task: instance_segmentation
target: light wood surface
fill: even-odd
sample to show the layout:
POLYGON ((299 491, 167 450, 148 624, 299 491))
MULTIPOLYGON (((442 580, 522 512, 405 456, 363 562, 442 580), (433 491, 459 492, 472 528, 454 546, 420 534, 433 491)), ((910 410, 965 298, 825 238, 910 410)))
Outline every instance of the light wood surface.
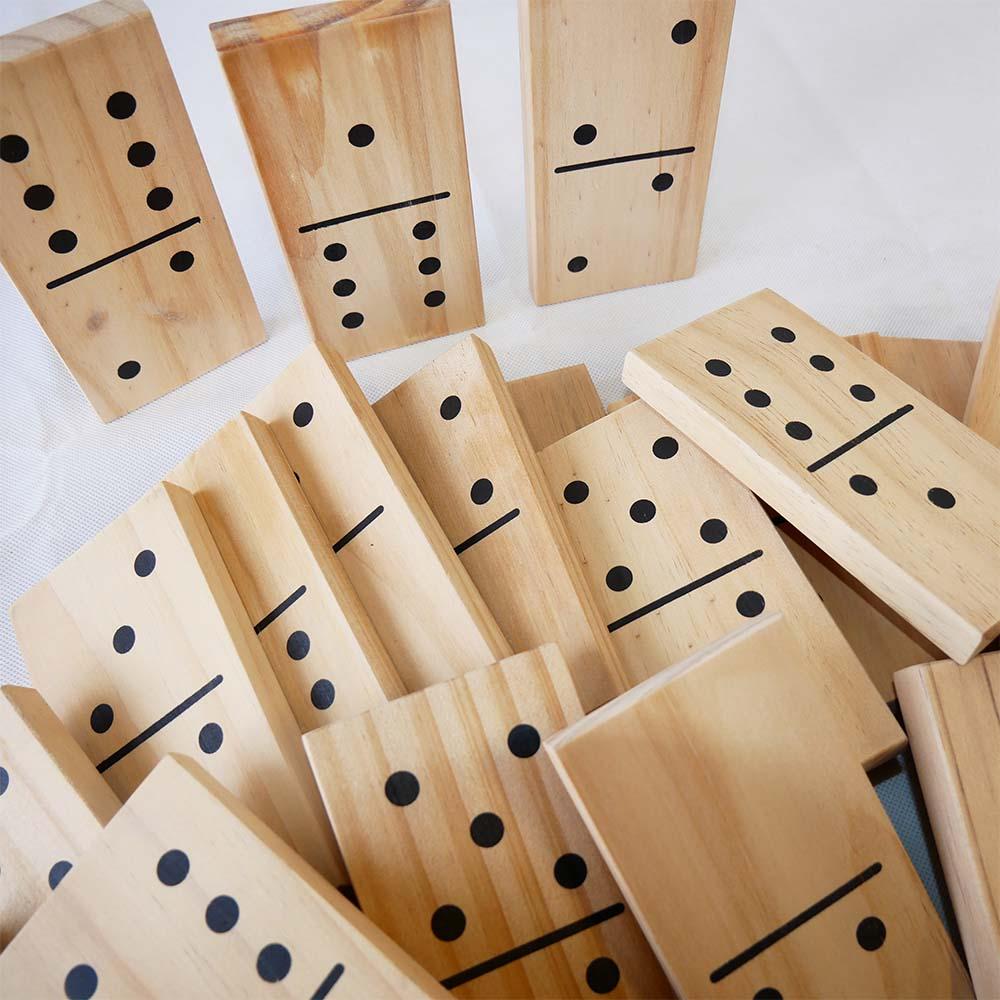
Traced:
POLYGON ((797 567, 755 496, 640 400, 550 446, 539 455, 607 628, 632 686, 767 611, 782 610, 802 648, 802 659, 842 722, 857 760, 869 768, 898 752, 906 738, 827 611, 797 567))
POLYGON ((633 393, 628 393, 620 399, 608 404, 607 413, 612 413, 636 401, 639 397, 633 393))
POLYGON ((965 663, 1000 631, 1000 451, 777 294, 764 290, 629 353, 625 361, 624 383, 669 418, 714 458, 951 657, 965 663))
POLYGON ((212 24, 212 33, 288 260, 315 337, 350 359, 482 325, 484 316, 450 8, 446 0, 344 0, 212 24))
POLYGON ((978 362, 965 416, 965 423, 1000 449, 1000 286, 998 286, 980 351, 978 362))
POLYGON ((914 759, 958 922, 975 989, 980 1000, 1000 996, 1000 651, 983 655, 960 667, 950 660, 910 667, 896 675, 896 686, 911 740, 914 759))
POLYGON ((0 38, 0 130, 5 146, 0 172, 0 259, 50 340, 102 420, 113 420, 263 341, 263 327, 153 19, 139 0, 117 0, 91 4, 0 38))
POLYGON ((0 854, 3 869, 0 878, 0 951, 4 948, 43 901, 49 896, 119 808, 119 800, 36 690, 27 687, 3 686, 0 692, 0 854))
POLYGON ((540 746, 541 741, 584 715, 565 662, 554 645, 513 657, 307 735, 305 741, 364 912, 458 996, 491 998, 616 996, 649 997, 669 995, 665 979, 540 746))
POLYGON ((242 414, 218 432, 166 478, 193 493, 302 732, 339 718, 353 715, 406 692, 383 645, 266 423, 251 415, 242 414))
POLYGON ((485 343, 473 335, 442 355, 375 404, 375 410, 514 650, 522 651, 555 641, 566 658, 586 711, 624 690, 622 670, 529 440, 492 352, 485 343))
POLYGON ((412 691, 506 656, 512 650, 343 360, 334 352, 314 344, 251 404, 249 410, 269 425, 407 688, 412 691))
POLYGON ((546 742, 546 747, 679 995, 686 997, 879 997, 936 998, 971 995, 967 975, 905 851, 825 698, 812 684, 786 621, 773 615, 706 648, 653 678, 546 742))
POLYGON ((604 416, 604 409, 587 367, 581 364, 558 369, 508 382, 510 393, 530 441, 536 452, 604 416))
POLYGON ((35 685, 115 791, 125 801, 167 752, 188 752, 327 878, 344 881, 343 867, 301 744, 300 732, 193 496, 168 482, 156 488, 13 605, 11 613, 20 646, 35 685))
POLYGON ((690 276, 694 272, 729 44, 735 0, 631 0, 622 4, 603 0, 520 0, 521 67, 531 288, 539 305, 690 276))
POLYGON ((225 789, 188 758, 168 755, 159 763, 50 900, 45 903, 0 960, 5 995, 23 997, 314 997, 446 997, 445 991, 225 789))

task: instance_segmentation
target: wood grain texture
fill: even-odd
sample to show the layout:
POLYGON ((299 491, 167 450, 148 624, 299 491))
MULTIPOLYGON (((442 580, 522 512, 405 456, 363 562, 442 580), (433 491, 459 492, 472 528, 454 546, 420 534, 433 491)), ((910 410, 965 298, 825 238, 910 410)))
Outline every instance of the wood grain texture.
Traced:
POLYGON ((119 808, 119 800, 35 689, 4 685, 0 691, 0 847, 3 869, 0 885, 0 951, 14 937, 38 906, 49 896, 119 808))
POLYGON ((13 605, 11 614, 19 642, 34 683, 121 799, 125 800, 167 752, 188 752, 327 878, 343 880, 343 869, 301 742, 301 734, 193 496, 168 482, 157 487, 13 605))
POLYGON ((98 2, 0 38, 0 135, 5 136, 0 175, 0 259, 72 375, 103 420, 112 420, 213 368, 265 339, 262 324, 152 17, 138 0, 98 2))
POLYGON ((0 976, 10 996, 184 997, 199 998, 264 996, 278 998, 327 997, 446 997, 445 991, 236 799, 191 760, 167 754, 119 812, 100 837, 0 959, 0 976))
POLYGON ((905 736, 826 610, 794 562, 755 496, 640 400, 550 446, 539 455, 603 618, 624 666, 629 684, 636 684, 766 611, 782 610, 802 646, 800 656, 842 722, 857 760, 868 768, 896 754, 905 743, 905 736))
POLYGON ((350 359, 482 325, 484 314, 450 8, 445 0, 345 0, 213 24, 212 33, 294 277, 315 337, 350 359))
POLYGON ((620 399, 608 404, 607 413, 612 413, 636 401, 639 397, 633 393, 628 393, 620 399))
POLYGON ((511 648, 343 360, 334 352, 314 344, 248 407, 269 425, 395 665, 406 688, 413 691, 508 655, 511 648))
POLYGON ((242 414, 218 432, 166 478, 193 493, 302 732, 339 718, 353 715, 406 692, 379 637, 267 425, 252 415, 242 414))
POLYGON ((529 439, 492 352, 483 341, 471 336, 422 369, 374 405, 376 411, 442 526, 515 651, 523 651, 548 642, 556 642, 566 658, 585 709, 590 710, 624 689, 622 671, 529 439))
POLYGON ((343 723, 322 728, 304 738, 365 914, 459 996, 491 998, 616 996, 649 997, 669 995, 665 979, 544 754, 539 752, 541 741, 584 715, 567 667, 557 648, 550 645, 465 674, 343 723))
POLYGON ((912 751, 959 926, 976 993, 982 999, 1000 996, 1000 652, 984 654, 961 668, 950 660, 910 667, 896 674, 896 686, 911 741, 912 751))
POLYGON ((662 672, 547 742, 546 747, 678 994, 685 997, 970 997, 968 977, 904 849, 827 702, 808 677, 789 625, 778 615, 754 623, 662 672))
POLYGON ((536 452, 604 416, 604 409, 587 367, 581 364, 558 369, 508 382, 510 393, 523 425, 536 452))
POLYGON ((695 270, 735 0, 633 0, 619 5, 602 0, 520 0, 521 67, 531 288, 538 305, 690 276, 695 270))
POLYGON ((979 355, 978 362, 964 417, 966 424, 1000 449, 1000 286, 998 286, 979 355))
POLYGON ((866 356, 771 291, 762 291, 628 353, 623 381, 669 418, 699 445, 928 638, 958 661, 965 662, 1000 632, 1000 452, 866 356))

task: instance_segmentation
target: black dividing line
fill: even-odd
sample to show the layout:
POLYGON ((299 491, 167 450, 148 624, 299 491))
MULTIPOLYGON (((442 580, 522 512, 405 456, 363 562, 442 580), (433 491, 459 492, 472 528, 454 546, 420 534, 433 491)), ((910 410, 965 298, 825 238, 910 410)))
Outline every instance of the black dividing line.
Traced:
POLYGON ((503 967, 622 914, 625 910, 624 903, 616 903, 574 922, 473 966, 441 981, 442 986, 446 989, 451 990, 463 985, 503 967))
POLYGON ((254 627, 255 634, 259 634, 263 631, 271 624, 293 604, 306 592, 306 586, 302 585, 259 621, 254 627))
POLYGON ((858 435, 808 466, 808 471, 812 474, 840 457, 901 418, 914 409, 913 404, 907 404, 882 419, 858 435))
POLYGON ((662 150, 637 154, 633 154, 598 160, 566 165, 555 168, 555 173, 559 174, 630 162, 673 156, 689 154, 695 151, 694 146, 662 150))
POLYGON ((457 545, 454 549, 455 553, 459 555, 501 528, 505 525, 519 516, 520 512, 519 508, 515 508, 497 520, 488 525, 465 540, 457 545))
POLYGON ((193 217, 187 220, 143 240, 133 245, 47 283, 46 288, 52 290, 159 242, 202 222, 200 217, 193 217))
POLYGON ((445 191, 434 194, 392 204, 382 206, 310 224, 299 228, 299 233, 304 234, 328 227, 385 213, 449 198, 451 192, 445 191))
POLYGON ((219 674, 140 733, 134 737, 104 760, 97 764, 97 772, 103 773, 160 731, 203 698, 223 682, 223 676, 219 674))
POLYGON ((312 996, 311 1000, 324 1000, 332 989, 340 979, 344 971, 344 966, 338 962, 331 970, 312 996))
POLYGON ((704 576, 688 583, 682 587, 657 599, 617 620, 608 625, 609 634, 628 625, 646 615, 660 609, 666 605, 741 568, 751 562, 763 556, 763 550, 755 550, 740 558, 715 570, 704 576))
POLYGON ((333 544, 333 552, 337 553, 355 538, 384 512, 384 505, 379 505, 356 525, 352 528, 338 541, 333 544))
POLYGON ((720 966, 710 974, 710 981, 715 984, 725 978, 810 920, 830 907, 882 871, 882 865, 876 862, 854 877, 846 882, 787 922, 720 966))

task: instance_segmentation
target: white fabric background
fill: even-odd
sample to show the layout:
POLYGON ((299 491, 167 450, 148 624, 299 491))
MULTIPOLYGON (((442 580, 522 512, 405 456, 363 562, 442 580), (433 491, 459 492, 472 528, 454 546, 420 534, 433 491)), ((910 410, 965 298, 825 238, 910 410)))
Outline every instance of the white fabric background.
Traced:
MULTIPOLYGON (((621 394, 620 367, 627 348, 768 284, 842 334, 867 330, 916 337, 981 338, 1000 266, 1000 4, 992 0, 739 0, 697 275, 691 280, 538 309, 530 298, 527 280, 515 0, 452 0, 487 311, 486 337, 509 378, 581 361, 587 363, 606 401, 621 394)), ((269 333, 267 344, 109 426, 100 423, 5 275, 0 275, 0 424, 2 436, 0 681, 28 680, 5 610, 11 602, 125 509, 259 391, 307 344, 308 334, 207 29, 208 22, 281 5, 249 0, 149 0, 269 333)), ((376 398, 452 342, 450 338, 367 359, 351 366, 370 398, 376 398)), ((67 10, 67 0, 6 0, 0 8, 0 33, 67 10)))

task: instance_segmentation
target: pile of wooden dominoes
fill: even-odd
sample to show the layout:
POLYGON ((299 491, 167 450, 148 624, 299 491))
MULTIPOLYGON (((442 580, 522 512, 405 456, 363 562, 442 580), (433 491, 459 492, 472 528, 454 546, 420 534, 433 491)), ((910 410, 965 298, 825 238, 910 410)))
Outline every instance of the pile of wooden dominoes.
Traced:
MULTIPOLYGON (((152 491, 17 602, 11 616, 36 689, 5 687, 0 698, 0 988, 6 997, 433 996, 506 997, 968 997, 968 974, 864 773, 897 754, 908 739, 886 702, 898 694, 978 996, 1000 996, 1000 653, 981 652, 1000 632, 1000 325, 996 313, 985 345, 836 335, 775 293, 764 290, 656 339, 626 356, 622 379, 634 395, 605 410, 583 365, 506 383, 488 345, 471 335, 370 406, 343 359, 483 321, 448 8, 442 0, 352 0, 215 26, 214 33, 318 342, 152 491), (342 138, 362 152, 394 125, 386 80, 441 112, 395 120, 415 158, 384 171, 320 169, 342 138), (281 107, 291 102, 327 126, 290 129, 281 107)), ((134 0, 100 3, 4 40, 3 159, 25 183, 55 165, 58 144, 93 143, 127 160, 74 192, 103 232, 132 244, 38 287, 40 218, 58 208, 64 190, 3 195, 21 249, 10 269, 99 412, 115 417, 255 342, 260 326, 148 12, 134 0), (195 212, 143 241, 119 199, 142 196, 152 211, 195 212), (59 88, 100 103, 91 132, 76 135, 59 88), (150 107, 156 144, 125 127, 150 107), (145 196, 141 170, 158 170, 162 153, 175 162, 145 196)), ((678 103, 691 130, 679 146, 613 157, 574 101, 557 96, 558 62, 610 44, 598 0, 522 0, 529 123, 567 129, 570 145, 595 145, 592 160, 574 161, 563 138, 530 144, 533 217, 568 221, 533 231, 535 292, 542 302, 676 276, 693 268, 698 225, 642 206, 595 241, 562 178, 620 168, 659 196, 679 186, 685 207, 700 218, 733 2, 631 0, 615 12, 635 45, 645 18, 666 18, 673 45, 697 54, 678 103), (645 233, 664 250, 630 262, 623 242, 645 233)), ((72 253, 77 235, 59 228, 48 242, 53 253, 72 253)))

